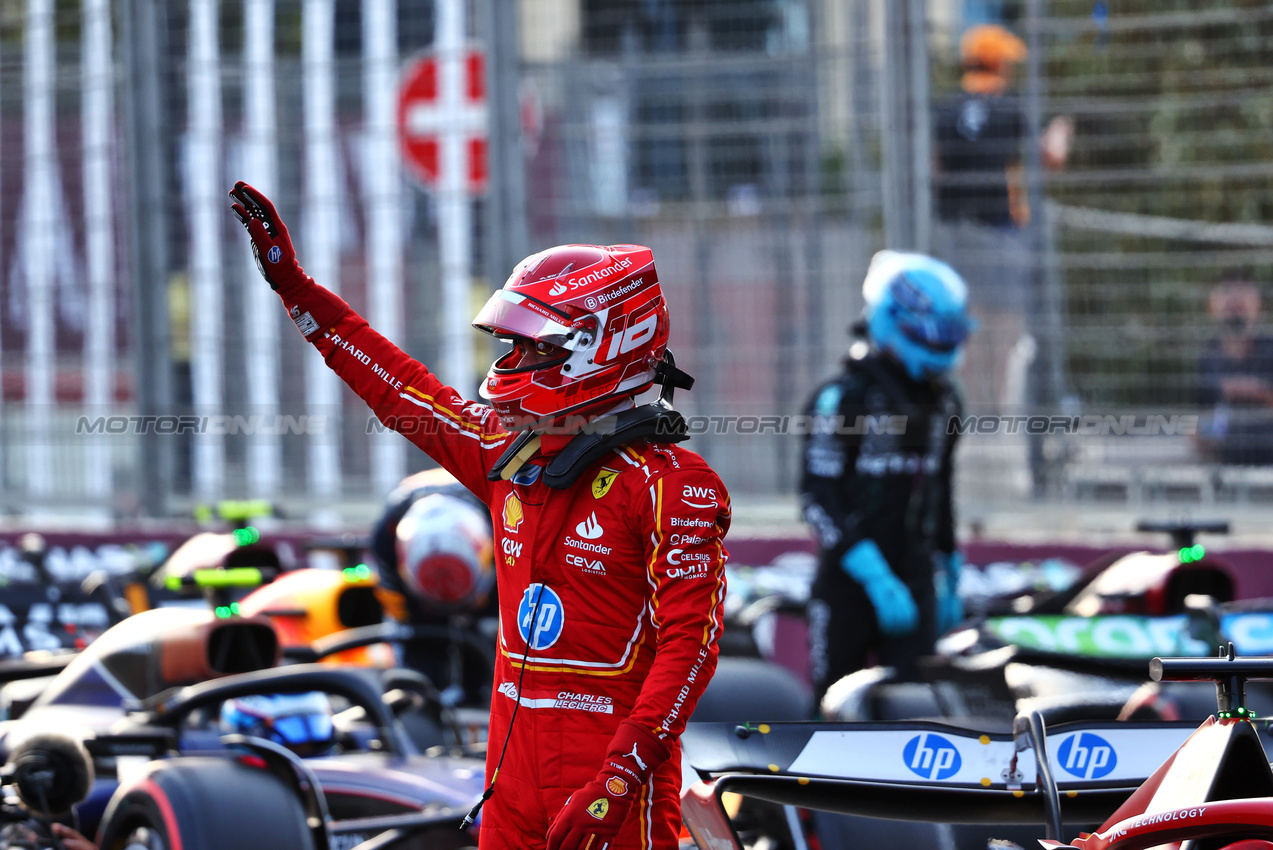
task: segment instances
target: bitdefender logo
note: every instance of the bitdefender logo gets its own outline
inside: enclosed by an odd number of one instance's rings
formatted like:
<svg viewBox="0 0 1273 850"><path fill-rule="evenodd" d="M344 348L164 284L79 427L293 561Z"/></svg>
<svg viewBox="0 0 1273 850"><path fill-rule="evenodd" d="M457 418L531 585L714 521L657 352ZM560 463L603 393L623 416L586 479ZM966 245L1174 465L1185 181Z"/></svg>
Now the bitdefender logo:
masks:
<svg viewBox="0 0 1273 850"><path fill-rule="evenodd" d="M596 518L594 510L588 518L577 524L575 529L578 534L585 539L594 540L600 537L604 534L604 530L600 525Z"/></svg>

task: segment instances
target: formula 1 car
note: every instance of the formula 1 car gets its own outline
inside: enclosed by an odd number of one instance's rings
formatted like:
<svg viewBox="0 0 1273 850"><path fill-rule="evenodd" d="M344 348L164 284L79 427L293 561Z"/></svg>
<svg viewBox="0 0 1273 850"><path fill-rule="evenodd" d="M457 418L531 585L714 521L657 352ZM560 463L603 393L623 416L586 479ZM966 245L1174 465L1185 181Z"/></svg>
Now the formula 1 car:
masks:
<svg viewBox="0 0 1273 850"><path fill-rule="evenodd" d="M1235 577L1227 564L1194 542L1198 533L1226 533L1224 522L1141 522L1138 530L1170 533L1174 548L1166 553L1139 551L1105 558L1085 569L1086 578L1068 587L983 602L977 615L938 641L936 655L922 662L923 683L893 683L888 670L861 671L833 686L822 706L826 717L842 720L900 719L916 717L973 717L1010 723L1017 713L1032 704L1047 704L1055 711L1065 704L1069 719L1113 719L1120 716L1199 720L1209 712L1210 697L1196 685L1149 686L1145 671L1149 658L1166 655L1203 657L1216 644L1231 640L1242 654L1273 654L1273 600L1234 600ZM1252 696L1260 710L1273 710L1273 692L1259 685Z"/></svg>
<svg viewBox="0 0 1273 850"><path fill-rule="evenodd" d="M0 806L0 822L27 819L38 827L75 809L80 831L96 835L102 848L317 848L351 847L378 835L386 846L459 848L475 845L475 832L458 829L469 806L481 795L484 767L481 750L440 746L425 756L412 742L398 715L437 697L430 683L414 671L328 666L315 663L276 667L283 653L277 631L267 617L220 616L209 610L163 607L129 617L100 636L49 682L19 717L0 723L0 755L8 760L0 780L13 785L17 797ZM332 750L305 760L273 740L226 732L218 723L222 703L252 695L300 694L327 693L335 709Z"/></svg>
<svg viewBox="0 0 1273 850"><path fill-rule="evenodd" d="M1154 846L1254 850L1273 848L1273 774L1245 700L1246 679L1273 679L1273 659L1237 657L1231 645L1221 658L1156 658L1147 666L1153 680L1207 681L1215 684L1219 711L1195 729L1183 723L1049 722L1039 710L1018 715L1009 734L929 722L690 724L681 740L687 758L701 778L681 795L683 820L699 850L740 850L745 846L729 817L733 794L790 806L895 820L989 825L989 835L1009 824L1040 824L1044 850L1134 850ZM810 846L801 834L794 845Z"/></svg>

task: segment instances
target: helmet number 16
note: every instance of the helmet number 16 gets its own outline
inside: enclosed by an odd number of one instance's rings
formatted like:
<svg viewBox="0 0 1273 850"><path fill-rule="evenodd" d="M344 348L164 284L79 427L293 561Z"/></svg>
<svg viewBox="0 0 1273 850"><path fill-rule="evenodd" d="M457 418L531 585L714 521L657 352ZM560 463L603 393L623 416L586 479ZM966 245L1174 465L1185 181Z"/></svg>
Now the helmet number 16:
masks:
<svg viewBox="0 0 1273 850"><path fill-rule="evenodd" d="M620 333L614 333L611 338L611 343L606 356L607 361L628 352L647 342L654 334L657 328L658 313L651 313L648 317L625 329Z"/></svg>

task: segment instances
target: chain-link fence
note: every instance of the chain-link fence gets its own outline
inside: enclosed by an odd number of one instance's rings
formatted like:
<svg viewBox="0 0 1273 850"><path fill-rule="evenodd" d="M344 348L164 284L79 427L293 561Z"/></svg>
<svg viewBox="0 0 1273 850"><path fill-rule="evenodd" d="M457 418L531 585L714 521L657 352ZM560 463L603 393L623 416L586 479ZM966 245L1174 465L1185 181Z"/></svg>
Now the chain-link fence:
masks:
<svg viewBox="0 0 1273 850"><path fill-rule="evenodd" d="M0 3L0 468L7 509L96 508L119 514L174 513L193 500L232 496L283 497L304 513L379 496L424 459L377 425L293 334L255 270L224 193L239 177L267 189L292 228L304 266L410 352L471 392L492 351L461 322L524 254L566 241L650 244L673 311L672 351L699 383L676 402L692 419L694 442L744 500L791 496L800 444L790 422L816 384L839 368L869 257L884 246L932 251L965 272L980 325L961 372L971 415L960 461L965 502L990 506L1000 499L1252 499L1273 487L1265 473L1260 415L1273 398L1273 344L1262 335L1258 299L1273 268L1273 227L1266 225L1273 168L1273 97L1268 86L1273 4L1229 0L1207 4L1137 0L432 0L12 0ZM449 112L407 121L399 87L448 33L485 50L470 89L485 100L489 179L471 202L420 185L399 151L402 128L444 127ZM991 62L960 41L975 24L1000 24L1020 42L996 41L1015 73L1003 92L984 89ZM456 256L468 270L456 289Z"/></svg>

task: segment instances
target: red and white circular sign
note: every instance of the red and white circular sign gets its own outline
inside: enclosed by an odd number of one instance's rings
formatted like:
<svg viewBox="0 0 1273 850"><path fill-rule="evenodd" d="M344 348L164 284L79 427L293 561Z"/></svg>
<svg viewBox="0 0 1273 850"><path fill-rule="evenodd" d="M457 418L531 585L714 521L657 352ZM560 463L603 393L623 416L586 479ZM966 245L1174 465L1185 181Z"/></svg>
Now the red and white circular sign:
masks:
<svg viewBox="0 0 1273 850"><path fill-rule="evenodd" d="M462 82L459 103L451 105L443 103L439 58L432 52L423 54L407 63L400 88L398 104L398 125L403 158L412 174L429 189L436 189L440 182L443 152L442 135L447 131L460 133L464 139L461 146L466 188L473 195L485 193L489 179L486 122L486 92L484 55L478 48L469 46L465 51L461 64Z"/></svg>

